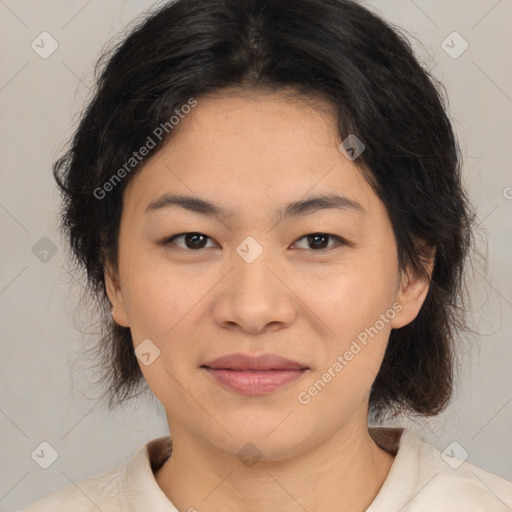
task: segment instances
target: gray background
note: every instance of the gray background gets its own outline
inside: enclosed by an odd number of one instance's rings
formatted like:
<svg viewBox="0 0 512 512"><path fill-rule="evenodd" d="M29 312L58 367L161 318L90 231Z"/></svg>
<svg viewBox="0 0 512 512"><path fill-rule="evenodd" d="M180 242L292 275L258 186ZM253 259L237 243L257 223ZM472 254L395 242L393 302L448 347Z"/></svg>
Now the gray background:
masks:
<svg viewBox="0 0 512 512"><path fill-rule="evenodd" d="M0 360L0 510L14 511L69 484L111 468L130 458L136 449L150 439L169 433L162 409L146 398L110 413L90 389L91 372L87 371L88 358L80 353L95 340L94 311L80 299L80 276L70 276L64 245L57 228L58 195L51 173L51 165L76 125L79 111L91 91L93 66L103 46L154 2L141 1L0 0L0 127L1 171L0 206L0 324L2 354ZM512 387L510 377L512 318L512 274L510 260L512 245L512 176L510 162L512 95L511 30L512 4L511 0L394 0L385 2L374 0L367 5L413 36L413 45L421 59L446 86L450 102L450 111L465 159L464 174L470 195L478 210L480 226L488 235L479 238L480 249L488 253L487 265L472 274L473 325L482 335L461 339L461 360L464 365L454 401L445 413L433 420L406 420L405 424L442 451L455 440L469 454L468 461L512 481L511 433L512 419ZM51 444L59 456L48 469L41 469L30 456L43 440ZM48 31L60 46L45 60L30 47L42 31ZM455 59L440 44L455 30L470 44L467 50ZM461 42L453 37L446 40L453 53L461 49Z"/></svg>

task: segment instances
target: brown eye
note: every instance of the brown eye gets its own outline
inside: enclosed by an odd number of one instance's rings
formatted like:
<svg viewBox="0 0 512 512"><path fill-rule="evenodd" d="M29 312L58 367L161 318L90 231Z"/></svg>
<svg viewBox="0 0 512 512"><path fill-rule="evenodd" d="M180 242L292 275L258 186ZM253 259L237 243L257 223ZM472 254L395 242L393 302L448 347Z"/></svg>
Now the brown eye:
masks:
<svg viewBox="0 0 512 512"><path fill-rule="evenodd" d="M206 243L210 238L202 233L194 232L184 233L175 235L163 241L161 245L168 246L169 244L178 245L181 249L197 250L205 248ZM182 239L184 242L184 247L177 244L174 241L179 239Z"/></svg>
<svg viewBox="0 0 512 512"><path fill-rule="evenodd" d="M336 243L329 246L329 239L335 240L339 245L346 244L344 240L337 236L324 233L314 233L305 235L299 239L299 241L305 239L308 246L306 249L310 249L315 252L319 252L330 249L331 247L336 246Z"/></svg>

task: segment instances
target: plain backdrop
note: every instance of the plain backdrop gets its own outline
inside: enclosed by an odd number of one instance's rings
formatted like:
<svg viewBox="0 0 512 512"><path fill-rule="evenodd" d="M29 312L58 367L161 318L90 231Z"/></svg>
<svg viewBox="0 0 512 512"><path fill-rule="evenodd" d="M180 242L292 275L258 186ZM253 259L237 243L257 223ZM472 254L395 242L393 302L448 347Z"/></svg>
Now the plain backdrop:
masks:
<svg viewBox="0 0 512 512"><path fill-rule="evenodd" d="M91 309L79 301L81 277L70 275L63 241L58 231L57 217L59 197L50 168L72 133L93 82L93 67L103 47L154 2L139 0L45 0L0 0L0 152L1 160L0 215L0 320L1 338L0 379L0 510L14 511L69 484L114 467L131 457L136 449L148 440L169 433L162 408L145 398L112 413L92 396L83 350L98 340L88 319ZM473 326L481 334L461 339L463 367L453 402L444 414L434 419L401 421L442 451L454 441L468 454L468 461L512 481L511 433L512 421L511 346L512 322L512 175L510 161L512 113L511 0L374 0L366 5L407 32L421 61L445 84L449 98L449 108L464 156L464 179L478 211L479 226L488 238L480 240L480 248L487 253L487 263L472 276ZM40 467L33 456L43 441L51 444L58 457L47 470ZM59 47L44 59L41 53L52 50L52 44Z"/></svg>

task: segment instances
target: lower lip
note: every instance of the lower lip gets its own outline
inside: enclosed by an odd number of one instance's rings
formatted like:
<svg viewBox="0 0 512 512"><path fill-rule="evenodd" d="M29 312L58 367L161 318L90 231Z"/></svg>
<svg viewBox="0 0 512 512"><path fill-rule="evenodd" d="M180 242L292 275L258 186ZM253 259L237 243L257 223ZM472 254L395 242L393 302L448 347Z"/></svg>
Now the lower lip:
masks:
<svg viewBox="0 0 512 512"><path fill-rule="evenodd" d="M274 391L299 379L307 370L269 370L265 371L259 370L242 371L234 370L205 368L213 377L217 382L231 390L241 394L250 395L263 395Z"/></svg>

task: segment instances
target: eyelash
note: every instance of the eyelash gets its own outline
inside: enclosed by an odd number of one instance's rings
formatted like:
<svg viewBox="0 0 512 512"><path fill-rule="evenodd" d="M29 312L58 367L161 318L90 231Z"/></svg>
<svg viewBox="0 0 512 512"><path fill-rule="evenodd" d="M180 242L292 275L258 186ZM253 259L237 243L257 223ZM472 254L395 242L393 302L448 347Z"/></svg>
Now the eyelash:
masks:
<svg viewBox="0 0 512 512"><path fill-rule="evenodd" d="M335 240L338 242L338 246L350 245L347 241L342 238L338 236L326 233L319 232L315 232L304 235L298 239L294 244L301 240L310 236L318 236L327 237ZM183 237L187 235L200 235L207 238L211 240L211 238L204 234L199 232L188 232L184 233L178 234L166 238L158 244L166 247L173 243L174 240L180 237ZM336 245L330 247L314 250L316 249L310 249L314 252L319 253L323 253L333 249ZM187 251L199 252L204 248L198 249L192 249L180 247L177 248Z"/></svg>

